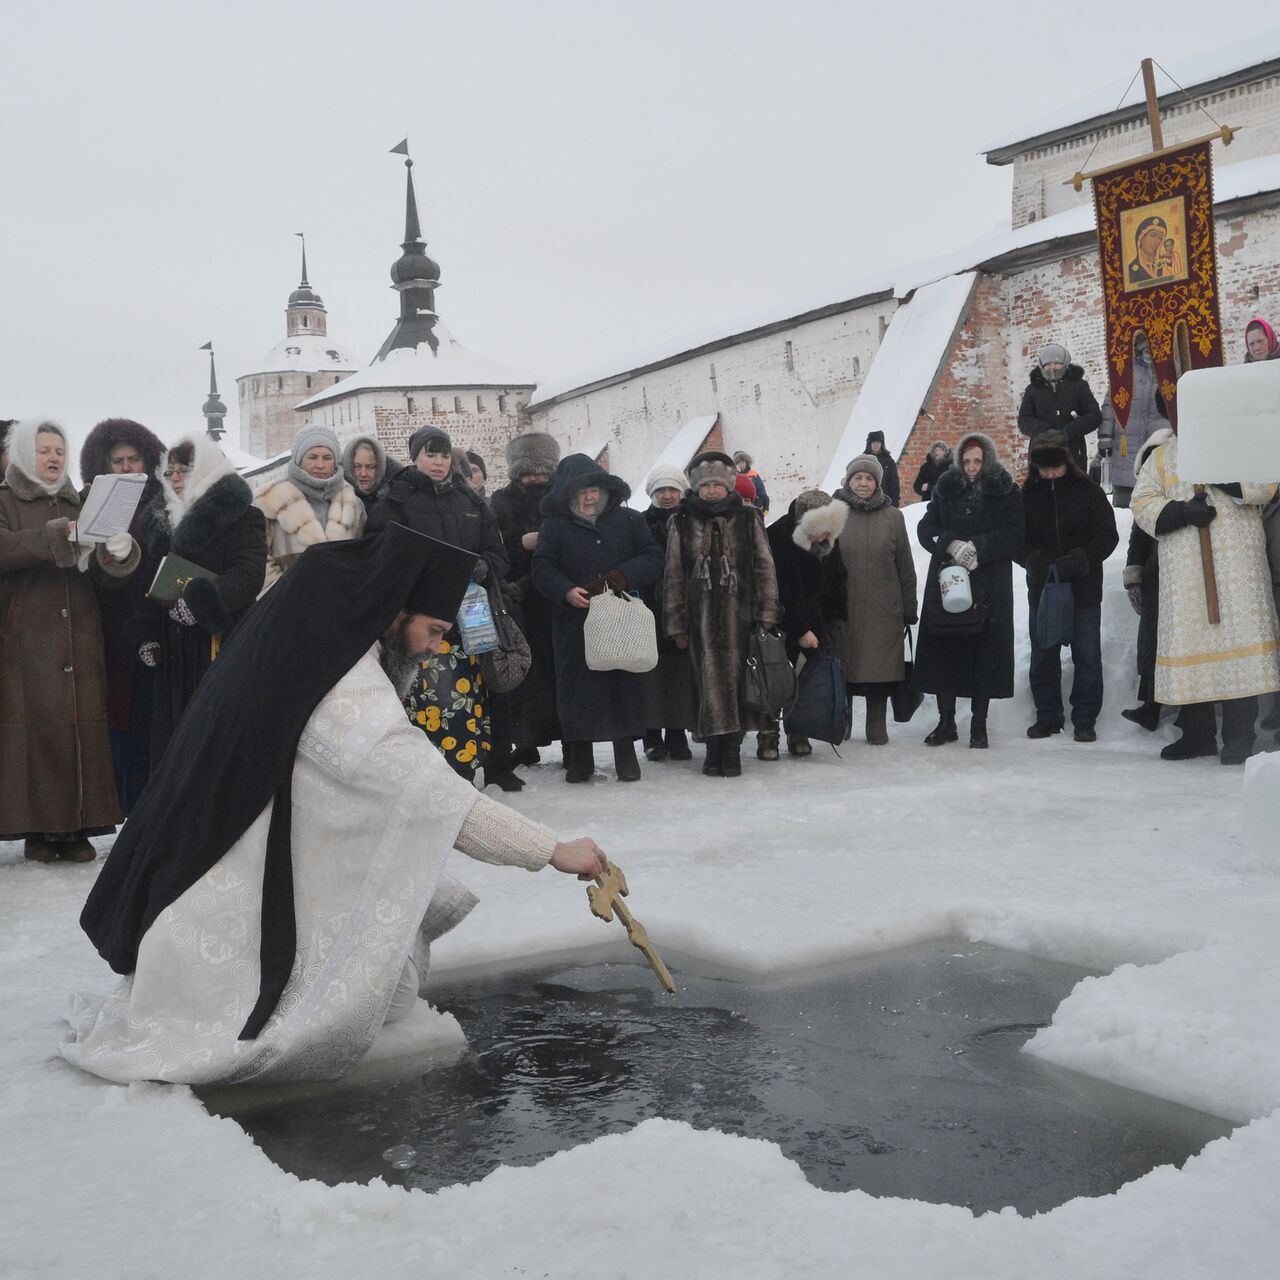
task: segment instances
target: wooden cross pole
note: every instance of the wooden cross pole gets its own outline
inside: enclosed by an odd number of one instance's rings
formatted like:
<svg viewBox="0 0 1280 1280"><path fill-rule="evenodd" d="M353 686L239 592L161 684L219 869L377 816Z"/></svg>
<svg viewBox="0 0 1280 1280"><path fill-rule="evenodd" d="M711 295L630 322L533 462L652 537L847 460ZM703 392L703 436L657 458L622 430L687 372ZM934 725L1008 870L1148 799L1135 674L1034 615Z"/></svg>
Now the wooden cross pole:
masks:
<svg viewBox="0 0 1280 1280"><path fill-rule="evenodd" d="M595 884L587 886L587 893L592 913L607 922L613 919L614 913L626 928L629 939L645 956L666 991L673 994L676 989L671 974L650 942L646 930L632 915L621 899L630 892L621 868L609 862L605 873L595 878Z"/></svg>

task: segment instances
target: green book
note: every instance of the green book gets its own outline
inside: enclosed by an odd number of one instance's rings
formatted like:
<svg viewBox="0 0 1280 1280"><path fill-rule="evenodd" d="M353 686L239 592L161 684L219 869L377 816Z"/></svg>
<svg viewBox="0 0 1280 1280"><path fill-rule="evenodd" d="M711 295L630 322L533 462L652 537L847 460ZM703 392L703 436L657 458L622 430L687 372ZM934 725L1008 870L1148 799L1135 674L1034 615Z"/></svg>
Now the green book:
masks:
<svg viewBox="0 0 1280 1280"><path fill-rule="evenodd" d="M146 594L148 598L162 604L171 604L180 599L184 588L193 578L217 578L215 573L177 555L169 554L164 557Z"/></svg>

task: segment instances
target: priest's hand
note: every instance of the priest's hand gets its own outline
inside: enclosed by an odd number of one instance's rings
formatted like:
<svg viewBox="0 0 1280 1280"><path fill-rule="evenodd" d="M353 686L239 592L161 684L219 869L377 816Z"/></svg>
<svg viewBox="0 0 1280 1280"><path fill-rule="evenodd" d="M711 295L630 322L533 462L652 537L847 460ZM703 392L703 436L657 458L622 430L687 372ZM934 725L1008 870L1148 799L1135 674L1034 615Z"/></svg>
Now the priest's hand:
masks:
<svg viewBox="0 0 1280 1280"><path fill-rule="evenodd" d="M572 841L558 843L549 863L557 870L567 874L574 874L582 881L592 880L607 871L608 863L606 855L590 837L583 837Z"/></svg>

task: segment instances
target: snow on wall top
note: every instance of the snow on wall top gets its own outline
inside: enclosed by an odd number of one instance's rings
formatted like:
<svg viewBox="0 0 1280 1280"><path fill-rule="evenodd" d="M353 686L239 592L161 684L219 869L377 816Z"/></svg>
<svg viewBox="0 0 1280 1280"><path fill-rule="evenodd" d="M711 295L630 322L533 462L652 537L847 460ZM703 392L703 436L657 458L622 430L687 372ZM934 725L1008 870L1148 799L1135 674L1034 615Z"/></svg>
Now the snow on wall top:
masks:
<svg viewBox="0 0 1280 1280"><path fill-rule="evenodd" d="M1247 38L1179 60L1169 65L1169 75L1189 90L1240 71L1280 58L1280 27L1271 27L1252 32ZM1069 127L1109 115L1116 107L1115 95L1118 85L1100 88L1032 123L1022 125L1017 133L1005 136L981 149L987 155ZM1140 78L1132 85L1121 107L1144 102L1144 91ZM1177 92L1172 86L1161 88L1164 83L1157 70L1157 85L1162 94ZM1009 163L1006 159L989 163Z"/></svg>
<svg viewBox="0 0 1280 1280"><path fill-rule="evenodd" d="M361 390L393 389L514 388L535 387L536 379L526 373L501 365L463 347L443 323L438 321L434 329L440 343L435 353L425 342L414 348L398 348L346 379L301 402L296 408L304 410L346 397Z"/></svg>
<svg viewBox="0 0 1280 1280"><path fill-rule="evenodd" d="M847 463L865 450L866 434L877 429L885 433L885 451L896 457L903 449L940 367L949 350L977 278L975 271L948 277L920 288L894 315L819 487L831 493L842 484Z"/></svg>
<svg viewBox="0 0 1280 1280"><path fill-rule="evenodd" d="M296 371L311 372L350 372L359 368L361 362L331 337L308 333L287 336L275 345L251 370L237 378L271 373Z"/></svg>
<svg viewBox="0 0 1280 1280"><path fill-rule="evenodd" d="M660 468L673 469L684 472L699 446L714 427L719 415L711 414L693 418L683 423L669 442L641 475L630 474L625 477L633 492L642 495L649 477Z"/></svg>
<svg viewBox="0 0 1280 1280"><path fill-rule="evenodd" d="M724 343L737 336L854 299L867 298L888 292L901 299L916 289L953 274L966 272L1009 253L1092 231L1095 222L1091 202L1019 227L1000 225L966 245L941 256L891 268L862 279L836 295L812 296L804 303L774 307L768 315L720 325L696 335L539 386L527 405L530 410L572 393L581 393L600 383L624 380L660 363L681 359L698 348ZM1280 189L1280 154L1261 156L1214 169L1215 204ZM338 389L350 386L356 379L347 379Z"/></svg>

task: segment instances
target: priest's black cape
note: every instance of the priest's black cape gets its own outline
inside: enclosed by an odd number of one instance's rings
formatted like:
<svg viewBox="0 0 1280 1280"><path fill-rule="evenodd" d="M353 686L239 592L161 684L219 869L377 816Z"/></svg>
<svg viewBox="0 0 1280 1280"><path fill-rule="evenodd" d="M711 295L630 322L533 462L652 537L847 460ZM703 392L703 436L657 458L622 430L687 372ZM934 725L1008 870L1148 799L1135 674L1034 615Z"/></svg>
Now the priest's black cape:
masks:
<svg viewBox="0 0 1280 1280"><path fill-rule="evenodd" d="M141 939L155 919L224 856L275 798L268 836L262 899L261 975L259 997L239 1039L256 1039L282 994L295 960L296 940L290 836L292 771L302 730L322 699L405 609L450 620L456 616L474 564L474 554L393 524L374 537L312 546L240 623L197 688L164 754L115 843L81 913L80 924L110 968L123 975L134 971Z"/></svg>

